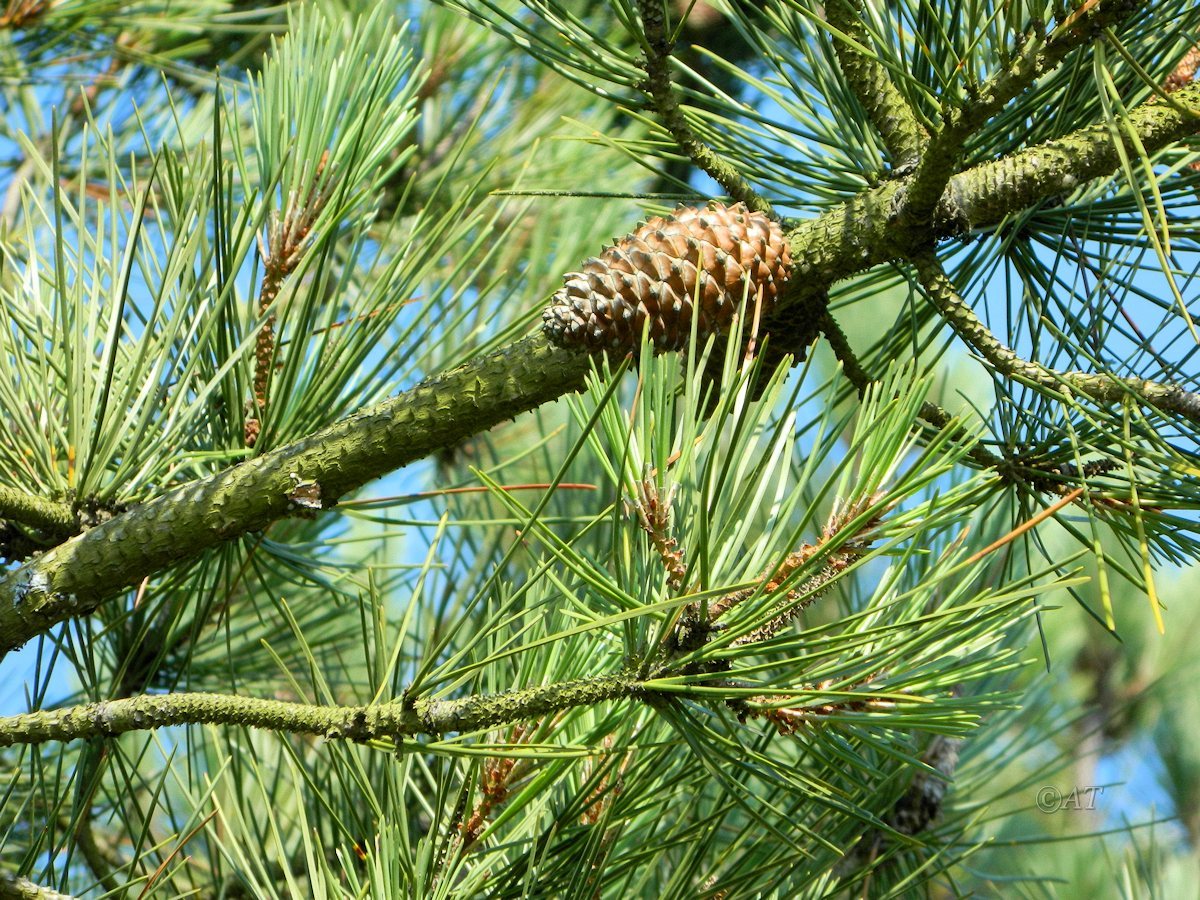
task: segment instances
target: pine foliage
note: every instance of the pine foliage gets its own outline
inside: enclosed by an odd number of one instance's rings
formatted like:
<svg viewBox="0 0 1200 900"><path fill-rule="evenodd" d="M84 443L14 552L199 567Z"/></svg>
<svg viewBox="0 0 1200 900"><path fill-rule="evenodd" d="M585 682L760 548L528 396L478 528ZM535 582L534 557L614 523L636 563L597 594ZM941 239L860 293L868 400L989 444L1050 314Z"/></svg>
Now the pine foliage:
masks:
<svg viewBox="0 0 1200 900"><path fill-rule="evenodd" d="M1200 8L1192 0L966 4L953 0L696 0L444 0L438 3L12 0L1 12L0 406L0 897L600 897L1051 896L1061 880L1075 893L1181 896L1200 871L1200 772L1192 649L1200 493L1196 190L1200 189Z"/></svg>

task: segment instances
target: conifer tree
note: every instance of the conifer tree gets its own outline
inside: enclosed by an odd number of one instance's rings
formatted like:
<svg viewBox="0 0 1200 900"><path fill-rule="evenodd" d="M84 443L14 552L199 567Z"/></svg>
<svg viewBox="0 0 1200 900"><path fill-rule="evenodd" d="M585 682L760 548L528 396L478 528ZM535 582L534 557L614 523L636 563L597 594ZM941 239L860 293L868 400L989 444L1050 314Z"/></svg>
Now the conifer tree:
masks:
<svg viewBox="0 0 1200 900"><path fill-rule="evenodd" d="M440 3L10 0L0 13L3 178L0 224L0 897L783 897L1072 894L1181 895L1200 875L1200 762L1192 647L1200 478L1197 277L1200 272L1200 7L1190 0L964 4L950 0L610 0L446 0Z"/></svg>

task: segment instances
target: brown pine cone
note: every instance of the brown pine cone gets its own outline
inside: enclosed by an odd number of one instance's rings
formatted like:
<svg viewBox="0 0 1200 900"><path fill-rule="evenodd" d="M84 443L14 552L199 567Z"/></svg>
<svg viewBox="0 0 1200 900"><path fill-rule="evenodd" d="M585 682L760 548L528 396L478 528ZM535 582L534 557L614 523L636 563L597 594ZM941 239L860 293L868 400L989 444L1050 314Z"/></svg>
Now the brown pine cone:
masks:
<svg viewBox="0 0 1200 900"><path fill-rule="evenodd" d="M568 274L543 315L544 329L556 344L595 351L605 349L627 350L636 346L647 321L650 338L659 350L681 349L688 345L693 314L698 315L698 340L727 329L748 287L747 315L749 319L761 292L761 315L769 313L791 271L791 258L779 224L759 213L750 211L741 203L728 208L714 201L704 208L682 207L666 218L655 217L586 263L581 272Z"/></svg>

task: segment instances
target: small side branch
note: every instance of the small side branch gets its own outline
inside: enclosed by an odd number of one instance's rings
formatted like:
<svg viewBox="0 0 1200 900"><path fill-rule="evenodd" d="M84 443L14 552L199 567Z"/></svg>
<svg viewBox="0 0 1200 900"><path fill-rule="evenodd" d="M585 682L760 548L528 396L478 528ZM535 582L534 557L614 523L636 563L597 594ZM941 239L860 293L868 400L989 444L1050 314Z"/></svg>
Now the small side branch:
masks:
<svg viewBox="0 0 1200 900"><path fill-rule="evenodd" d="M332 740L370 741L483 730L515 722L530 721L568 709L613 700L643 698L648 693L634 675L623 673L521 690L449 700L421 700L362 706L326 706L211 693L184 693L149 695L0 718L0 747L108 737L177 725L218 724L258 728L283 733L315 735Z"/></svg>
<svg viewBox="0 0 1200 900"><path fill-rule="evenodd" d="M45 499L7 486L0 486L0 519L59 535L67 536L78 532L80 528L79 518L73 508L68 504Z"/></svg>
<svg viewBox="0 0 1200 900"><path fill-rule="evenodd" d="M827 314L822 325L822 331L836 357L842 365L843 373L856 389L861 398L873 381L863 368L839 324L831 314ZM946 411L936 404L926 401L920 406L919 417L935 429L942 430L952 427L952 418ZM1003 473L1009 469L1001 458L974 443L967 455L979 467ZM968 442L973 439L961 428L956 428L954 435L957 440Z"/></svg>
<svg viewBox="0 0 1200 900"><path fill-rule="evenodd" d="M668 36L662 0L639 0L639 9L648 49L644 61L647 78L642 88L648 93L663 124L683 152L699 167L719 183L734 200L745 203L748 208L776 218L770 203L756 192L744 178L727 162L719 157L694 131L688 123L674 91L669 70L672 45Z"/></svg>
<svg viewBox="0 0 1200 900"><path fill-rule="evenodd" d="M842 367L843 373L862 398L873 381L860 363L840 325L832 314L827 312L821 324L821 330L828 342L832 351Z"/></svg>
<svg viewBox="0 0 1200 900"><path fill-rule="evenodd" d="M1099 37L1104 29L1118 24L1146 4L1146 0L1119 0L1114 3L1086 3L1059 24L1048 37L1040 27L1034 27L1025 33L1009 64L991 77L967 102L945 107L943 113L944 126L931 139L907 190L900 225L914 227L927 223L956 170L964 141L1034 83L1036 79L1060 65L1069 53Z"/></svg>
<svg viewBox="0 0 1200 900"><path fill-rule="evenodd" d="M892 160L893 168L898 169L917 162L928 138L909 104L896 87L887 70L877 58L858 48L867 46L869 38L862 19L864 9L862 0L831 0L825 5L828 23L842 34L834 36L835 48L840 66L854 92L884 141Z"/></svg>
<svg viewBox="0 0 1200 900"><path fill-rule="evenodd" d="M37 884L26 878L0 872L0 900L74 900L71 896Z"/></svg>
<svg viewBox="0 0 1200 900"><path fill-rule="evenodd" d="M924 291L956 333L1001 374L1057 394L1082 395L1102 404L1118 404L1131 400L1182 416L1200 425L1200 395L1176 386L1139 378L1077 372L1059 372L1021 358L992 334L958 293L933 251L917 255L912 261Z"/></svg>

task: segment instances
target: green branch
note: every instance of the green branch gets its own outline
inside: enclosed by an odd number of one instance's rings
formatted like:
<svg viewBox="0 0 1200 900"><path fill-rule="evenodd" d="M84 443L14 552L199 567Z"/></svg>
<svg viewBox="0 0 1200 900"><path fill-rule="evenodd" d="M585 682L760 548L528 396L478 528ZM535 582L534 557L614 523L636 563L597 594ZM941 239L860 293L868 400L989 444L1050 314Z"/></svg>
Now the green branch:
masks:
<svg viewBox="0 0 1200 900"><path fill-rule="evenodd" d="M1119 377L1103 373L1059 372L1021 358L994 336L960 296L933 252L915 256L913 260L921 284L928 296L957 334L1003 375L1056 394L1076 394L1086 396L1099 403L1117 405L1129 399L1180 415L1200 425L1200 395L1175 386L1133 377Z"/></svg>
<svg viewBox="0 0 1200 900"><path fill-rule="evenodd" d="M943 113L944 126L931 138L904 196L903 226L917 229L930 218L956 168L965 141L989 120L1032 85L1036 79L1060 65L1069 53L1099 37L1105 28L1118 24L1146 4L1147 0L1118 0L1086 5L1066 19L1049 38L1037 29L1030 29L1010 63L990 78L968 102L946 107Z"/></svg>
<svg viewBox="0 0 1200 900"><path fill-rule="evenodd" d="M867 390L874 381L865 370L850 345L849 341L837 320L831 313L827 312L821 324L821 331L829 344L830 348L841 365L845 376L855 388L860 398L864 397Z"/></svg>
<svg viewBox="0 0 1200 900"><path fill-rule="evenodd" d="M1200 81L1171 95L1181 104L1179 110L1162 103L1144 103L1129 113L1130 128L1119 133L1120 150L1107 124L1091 125L1067 136L1026 149L996 161L982 164L952 177L933 212L926 234L935 241L997 224L1007 216L1049 198L1069 193L1086 181L1118 171L1122 154L1154 153L1200 131ZM814 219L794 223L785 233L793 260L793 272L781 305L786 305L827 288L828 284L879 264L906 257L909 248L897 228L911 176L886 183L857 196Z"/></svg>
<svg viewBox="0 0 1200 900"><path fill-rule="evenodd" d="M68 618L89 613L104 599L152 574L194 557L205 549L264 528L281 517L306 512L312 493L318 493L322 507L331 507L346 493L379 476L582 387L589 357L555 347L539 333L425 382L410 391L359 412L294 443L165 494L44 553L0 582L0 655ZM300 485L306 489L303 500L296 495Z"/></svg>
<svg viewBox="0 0 1200 900"><path fill-rule="evenodd" d="M895 86L885 66L865 49L870 39L862 20L863 0L831 0L826 5L827 22L842 34L834 36L834 45L839 64L851 87L884 141L895 169L917 162L928 138L908 103Z"/></svg>
<svg viewBox="0 0 1200 900"><path fill-rule="evenodd" d="M0 900L74 900L71 896L39 885L26 878L0 872Z"/></svg>
<svg viewBox="0 0 1200 900"><path fill-rule="evenodd" d="M744 202L748 208L776 218L770 203L758 194L742 176L727 162L719 157L693 130L687 121L674 92L668 65L673 48L666 32L664 5L662 0L639 0L639 9L647 45L647 51L644 61L647 79L643 87L647 91L662 122L679 147L695 164L719 183L734 200Z"/></svg>
<svg viewBox="0 0 1200 900"><path fill-rule="evenodd" d="M514 722L534 720L564 710L612 700L643 698L648 692L632 674L622 673L520 690L448 700L424 699L363 706L326 706L211 693L176 693L98 702L57 710L47 710L0 718L0 747L110 737L177 725L222 724L359 742L479 731Z"/></svg>
<svg viewBox="0 0 1200 900"><path fill-rule="evenodd" d="M43 530L58 535L75 534L79 529L79 518L70 505L50 500L27 493L14 488L0 485L0 520L6 520L26 526Z"/></svg>
<svg viewBox="0 0 1200 900"><path fill-rule="evenodd" d="M324 509L368 481L581 387L589 363L587 355L554 347L540 333L425 382L410 391L351 416L297 442L175 490L122 514L35 558L0 582L0 655L71 617L87 614L122 589L177 564L196 558L203 550L265 528L276 519L305 510L295 491L300 484L318 491ZM1086 180L1116 172L1121 157L1108 128L1102 124L954 176L935 212L929 236L941 239L1002 221L1004 217L1046 198L1068 192ZM904 255L892 224L897 198L907 179L900 179L866 192L819 217L792 225L786 234L794 264L781 310L825 290L832 282ZM1174 93L1180 109L1161 103L1144 104L1130 114L1131 129L1119 135L1129 153L1135 136L1149 154L1200 130L1200 118L1185 111L1200 106L1200 83Z"/></svg>

